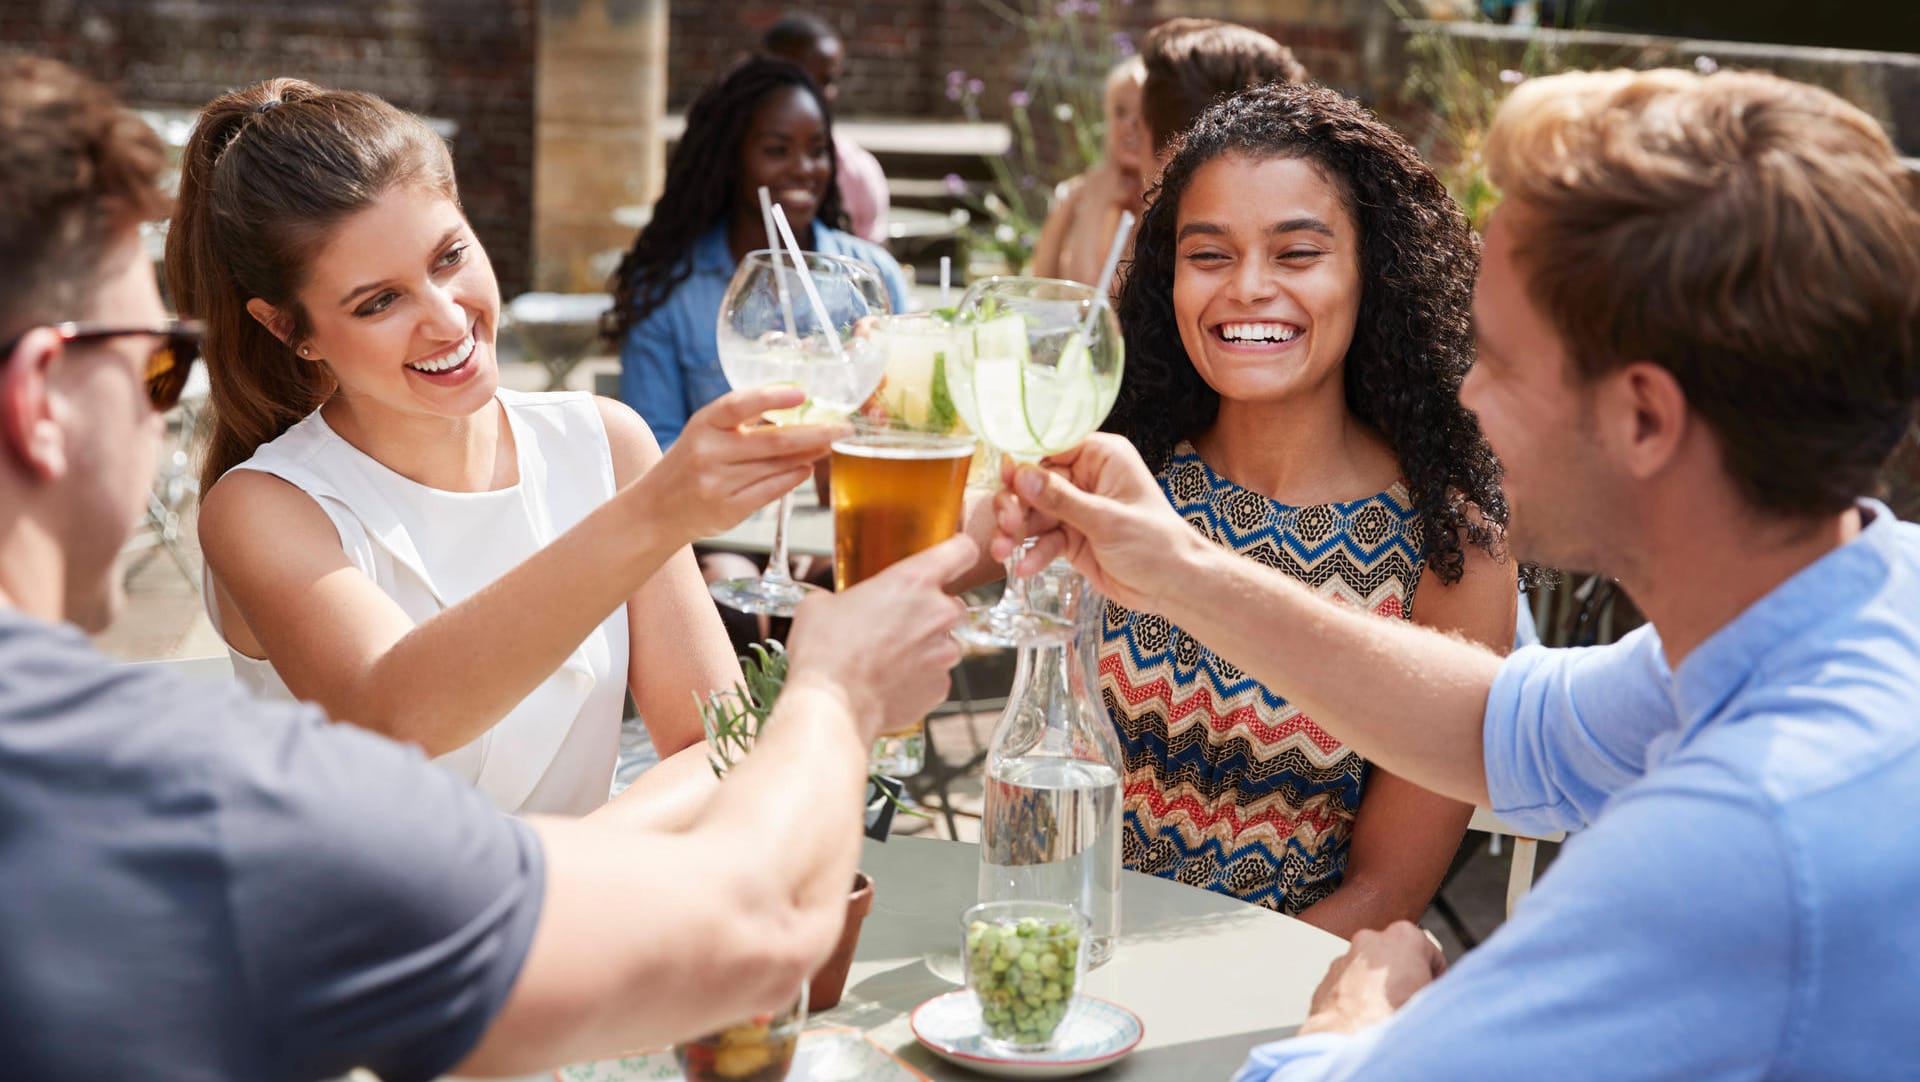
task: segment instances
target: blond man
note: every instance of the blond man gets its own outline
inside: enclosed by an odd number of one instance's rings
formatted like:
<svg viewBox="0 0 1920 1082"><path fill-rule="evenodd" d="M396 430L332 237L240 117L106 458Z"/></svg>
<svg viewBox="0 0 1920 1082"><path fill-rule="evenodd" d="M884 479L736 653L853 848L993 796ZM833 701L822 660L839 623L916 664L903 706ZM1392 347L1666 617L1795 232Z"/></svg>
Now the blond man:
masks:
<svg viewBox="0 0 1920 1082"><path fill-rule="evenodd" d="M1920 531L1866 496L1920 394L1920 234L1914 182L1873 120L1827 92L1761 74L1612 73L1559 76L1523 85L1500 112L1486 150L1505 201L1489 227L1475 305L1480 355L1461 392L1507 467L1515 556L1616 576L1653 621L1611 647L1519 651L1506 661L1461 641L1321 603L1299 584L1207 545L1175 516L1128 445L1105 437L1013 479L1021 500L1000 497L998 551L1028 533L1048 531L1026 566L1066 554L1119 604L1162 613L1309 711L1326 730L1393 773L1499 813L1527 830L1579 832L1504 928L1443 977L1441 956L1409 923L1359 935L1323 981L1299 1037L1255 1050L1240 1080L1910 1078L1920 1061L1914 990L1920 983L1920 845Z"/></svg>

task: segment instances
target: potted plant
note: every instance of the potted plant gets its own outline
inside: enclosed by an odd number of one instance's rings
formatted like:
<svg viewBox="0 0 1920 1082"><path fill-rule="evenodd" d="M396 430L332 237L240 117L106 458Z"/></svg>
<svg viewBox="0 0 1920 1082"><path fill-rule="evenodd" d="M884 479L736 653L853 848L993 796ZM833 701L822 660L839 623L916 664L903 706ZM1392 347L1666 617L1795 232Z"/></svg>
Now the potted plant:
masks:
<svg viewBox="0 0 1920 1082"><path fill-rule="evenodd" d="M750 655L741 657L744 680L736 687L710 693L700 704L712 769L721 778L752 749L784 686L790 660L779 642L752 645ZM807 998L811 1010L828 1010L840 1001L862 923L873 905L873 882L865 873L856 872L849 898L848 915L835 951L810 981ZM866 836L885 841L895 811L925 817L900 803L900 782L876 774L870 777Z"/></svg>

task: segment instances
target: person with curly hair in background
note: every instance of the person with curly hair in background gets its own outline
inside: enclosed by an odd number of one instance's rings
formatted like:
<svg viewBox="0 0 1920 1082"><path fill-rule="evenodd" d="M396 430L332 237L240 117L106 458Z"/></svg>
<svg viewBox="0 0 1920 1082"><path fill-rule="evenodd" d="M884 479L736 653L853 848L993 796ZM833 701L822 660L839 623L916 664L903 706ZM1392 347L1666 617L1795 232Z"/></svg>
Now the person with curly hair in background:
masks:
<svg viewBox="0 0 1920 1082"><path fill-rule="evenodd" d="M1144 217L1117 309L1130 351L1124 382L1106 427L1134 443L1180 515L1210 541L1297 577L1334 601L1448 630L1502 649L1513 641L1516 575L1498 549L1505 508L1496 461L1456 394L1473 356L1468 317L1478 244L1441 184L1409 145L1355 102L1319 86L1273 85L1247 90L1210 108L1180 142ZM1316 726L1312 718L1162 617L1109 605L1100 654L1101 687L1125 748L1125 865L1289 913L1342 936L1421 916L1462 837L1471 809L1383 772Z"/></svg>
<svg viewBox="0 0 1920 1082"><path fill-rule="evenodd" d="M787 215L798 240L807 250L864 261L878 267L896 311L908 310L910 297L904 273L885 249L850 234L838 186L830 108L823 91L799 66L769 56L742 60L699 96L687 113L686 129L669 162L663 194L613 276L608 329L619 349L621 398L646 420L663 448L670 447L690 415L731 388L718 362L716 323L724 293L737 265L748 252L769 247L756 193L763 185Z"/></svg>

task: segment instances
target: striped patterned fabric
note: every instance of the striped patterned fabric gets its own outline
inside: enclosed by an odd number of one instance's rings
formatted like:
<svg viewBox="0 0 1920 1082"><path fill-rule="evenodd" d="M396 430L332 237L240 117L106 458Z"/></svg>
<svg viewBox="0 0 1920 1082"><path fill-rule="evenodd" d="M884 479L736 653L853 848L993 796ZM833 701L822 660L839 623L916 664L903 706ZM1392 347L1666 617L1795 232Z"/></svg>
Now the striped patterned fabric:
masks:
<svg viewBox="0 0 1920 1082"><path fill-rule="evenodd" d="M1294 914L1332 893L1341 882L1367 771L1367 762L1318 728L1310 718L1167 621L1108 604L1100 656L1101 689L1125 754L1123 853L1124 866ZM1215 473L1183 442L1158 478L1174 507L1195 529L1222 546L1302 580L1325 596L1389 616L1408 617L1423 564L1420 520L1402 483L1366 500L1293 508L1241 487Z"/></svg>

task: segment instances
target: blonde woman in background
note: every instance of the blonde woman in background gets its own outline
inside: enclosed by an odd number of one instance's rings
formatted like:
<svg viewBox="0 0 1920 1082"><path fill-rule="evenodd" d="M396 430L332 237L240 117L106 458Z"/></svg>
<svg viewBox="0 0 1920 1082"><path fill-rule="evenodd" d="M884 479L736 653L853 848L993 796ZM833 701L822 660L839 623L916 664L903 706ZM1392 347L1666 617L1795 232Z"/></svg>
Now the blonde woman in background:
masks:
<svg viewBox="0 0 1920 1082"><path fill-rule="evenodd" d="M1145 174L1151 161L1148 133L1142 119L1142 93L1146 68L1137 56L1114 67L1107 77L1104 94L1105 156L1100 163L1061 184L1036 246L1031 270L1034 275L1092 283L1096 279L1123 210L1142 214Z"/></svg>

